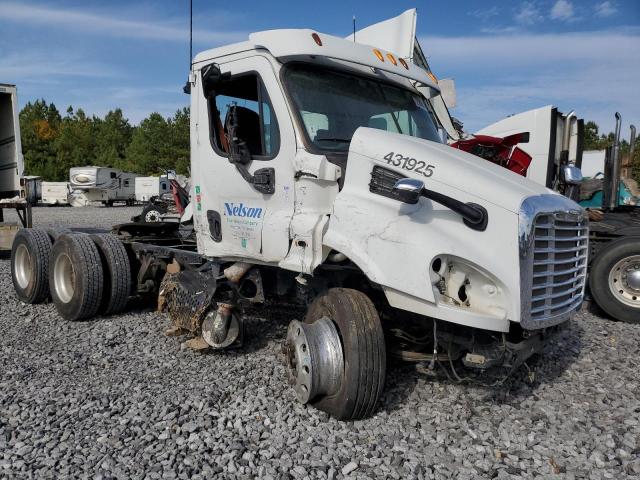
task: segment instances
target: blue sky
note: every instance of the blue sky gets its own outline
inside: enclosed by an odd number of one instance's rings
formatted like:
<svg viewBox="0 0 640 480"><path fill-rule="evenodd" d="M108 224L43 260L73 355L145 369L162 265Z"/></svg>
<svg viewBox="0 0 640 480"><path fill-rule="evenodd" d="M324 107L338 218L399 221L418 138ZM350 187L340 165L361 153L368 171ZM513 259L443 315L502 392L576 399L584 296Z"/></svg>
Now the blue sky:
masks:
<svg viewBox="0 0 640 480"><path fill-rule="evenodd" d="M358 28L395 16L409 8L418 7L418 37L436 75L455 79L458 93L458 106L451 111L472 131L514 113L552 103L564 111L575 109L580 116L597 121L607 131L613 128L613 113L619 109L626 123L640 123L640 0L596 0L468 1L377 2L324 0L320 2L281 1L269 3L257 1L216 2L194 0L195 51L246 39L248 32L277 28L308 28L344 36L350 32L352 15L356 15ZM55 103L62 112L69 104L99 115L120 106L134 124L155 110L167 116L188 103L188 97L181 92L188 70L188 0L127 1L59 0L45 2L34 0L0 1L0 82L17 83L22 104L40 97Z"/></svg>

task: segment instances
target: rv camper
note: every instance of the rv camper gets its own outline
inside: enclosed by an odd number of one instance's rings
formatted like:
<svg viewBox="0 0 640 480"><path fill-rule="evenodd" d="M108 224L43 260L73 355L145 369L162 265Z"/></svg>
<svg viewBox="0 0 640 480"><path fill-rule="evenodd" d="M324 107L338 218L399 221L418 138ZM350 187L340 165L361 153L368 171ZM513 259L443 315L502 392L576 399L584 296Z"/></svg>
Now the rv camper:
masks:
<svg viewBox="0 0 640 480"><path fill-rule="evenodd" d="M70 169L70 185L71 191L68 202L73 206L87 206L94 202L98 202L111 206L115 202L124 202L129 205L135 203L135 179L138 175L107 167L86 166L88 167L75 167Z"/></svg>
<svg viewBox="0 0 640 480"><path fill-rule="evenodd" d="M163 176L157 177L151 176L149 177L137 177L135 180L135 199L139 202L149 202L152 197L157 197L170 191L170 183L167 176Z"/></svg>
<svg viewBox="0 0 640 480"><path fill-rule="evenodd" d="M42 194L41 198L41 202L46 205L56 205L60 206L69 204L69 195L70 191L69 182L42 182L41 187Z"/></svg>

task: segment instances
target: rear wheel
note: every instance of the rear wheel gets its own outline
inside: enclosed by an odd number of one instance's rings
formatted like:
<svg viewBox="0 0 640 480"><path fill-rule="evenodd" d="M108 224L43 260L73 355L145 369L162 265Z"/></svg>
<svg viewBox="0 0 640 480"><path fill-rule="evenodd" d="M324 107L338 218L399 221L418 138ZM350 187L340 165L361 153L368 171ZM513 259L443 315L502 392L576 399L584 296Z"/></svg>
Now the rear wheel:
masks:
<svg viewBox="0 0 640 480"><path fill-rule="evenodd" d="M591 292L597 304L608 314L618 320L633 323L640 323L640 237L630 237L614 241L606 245L605 249L594 259L591 266L589 283Z"/></svg>
<svg viewBox="0 0 640 480"><path fill-rule="evenodd" d="M20 300L29 304L41 303L47 299L49 295L48 273L49 267L49 259L52 247L52 242L46 231L35 229L21 229L17 233L12 246L11 259L11 270L13 284L17 295Z"/></svg>
<svg viewBox="0 0 640 480"><path fill-rule="evenodd" d="M338 419L349 420L367 417L373 413L384 386L386 366L386 356L383 332L377 311L367 296L357 290L335 288L318 297L311 305L303 322L293 321L289 326L286 346L291 378L299 401L311 404Z"/></svg>
<svg viewBox="0 0 640 480"><path fill-rule="evenodd" d="M122 312L126 306L129 297L131 285L131 269L127 252L123 244L114 235L108 234L98 234L91 237L98 248L104 273L104 279L103 294L100 309L100 313L106 315L118 313Z"/></svg>
<svg viewBox="0 0 640 480"><path fill-rule="evenodd" d="M49 270L49 281L51 296L58 312L64 319L74 321L88 318L94 316L98 311L102 298L104 281L102 264L98 249L88 234L63 234L56 240L51 253L51 266Z"/></svg>

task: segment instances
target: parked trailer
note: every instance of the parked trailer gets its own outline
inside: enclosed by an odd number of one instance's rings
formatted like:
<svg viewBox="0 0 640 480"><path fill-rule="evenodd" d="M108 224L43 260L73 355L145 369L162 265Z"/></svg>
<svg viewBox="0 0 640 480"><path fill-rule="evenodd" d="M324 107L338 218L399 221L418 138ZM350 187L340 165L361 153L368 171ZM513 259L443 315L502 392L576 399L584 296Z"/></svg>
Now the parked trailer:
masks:
<svg viewBox="0 0 640 480"><path fill-rule="evenodd" d="M140 176L135 178L135 197L137 202L149 202L152 197L157 197L169 192L170 188L169 180L167 176L152 176L144 177Z"/></svg>
<svg viewBox="0 0 640 480"><path fill-rule="evenodd" d="M128 205L135 204L135 179L138 175L107 167L87 166L89 167L71 167L69 174L71 193L69 197L69 202L73 207L87 206L94 202L99 202L111 206L115 202L124 202Z"/></svg>
<svg viewBox="0 0 640 480"><path fill-rule="evenodd" d="M42 195L41 202L46 205L59 206L69 205L70 186L70 182L41 182Z"/></svg>
<svg viewBox="0 0 640 480"><path fill-rule="evenodd" d="M31 226L31 204L37 196L35 180L23 178L24 164L22 152L18 110L17 90L15 85L4 84L0 83L0 250L10 249L14 236L18 228L18 224L4 223L4 209L15 209L24 227Z"/></svg>
<svg viewBox="0 0 640 480"><path fill-rule="evenodd" d="M544 346L552 332L567 321L582 304L587 246L587 217L575 202L494 165L479 165L477 158L442 144L435 117L421 95L440 95L437 83L422 69L398 58L397 53L309 30L274 30L250 34L248 41L201 52L194 58L186 89L191 95L191 154L193 230L174 222L124 224L114 227L111 236L21 230L12 250L12 278L18 297L25 302L43 301L50 295L59 314L69 321L122 310L130 294L157 298L160 307L167 310L173 326L167 334L193 336L186 344L195 349L223 349L241 346L244 333L243 308L256 304L307 305L306 316L289 324L285 349L290 378L298 399L343 420L371 416L383 389L387 355L480 370L502 366L506 376Z"/></svg>

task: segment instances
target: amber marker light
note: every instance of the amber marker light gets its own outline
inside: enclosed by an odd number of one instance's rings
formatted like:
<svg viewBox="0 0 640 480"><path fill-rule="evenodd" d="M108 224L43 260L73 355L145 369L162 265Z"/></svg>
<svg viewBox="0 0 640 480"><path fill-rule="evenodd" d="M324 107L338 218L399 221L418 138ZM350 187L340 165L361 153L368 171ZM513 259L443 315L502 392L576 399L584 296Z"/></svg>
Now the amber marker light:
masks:
<svg viewBox="0 0 640 480"><path fill-rule="evenodd" d="M386 58L395 66L397 66L397 62L395 58L391 53L387 53Z"/></svg>
<svg viewBox="0 0 640 480"><path fill-rule="evenodd" d="M377 58L382 62L384 62L384 57L382 53L377 49L374 49L373 51Z"/></svg>
<svg viewBox="0 0 640 480"><path fill-rule="evenodd" d="M408 70L409 68L408 64L407 63L403 58L400 58L398 59L400 63L404 68Z"/></svg>
<svg viewBox="0 0 640 480"><path fill-rule="evenodd" d="M312 35L311 35L313 39L318 46L322 46L322 41L320 37L317 33L312 33Z"/></svg>

